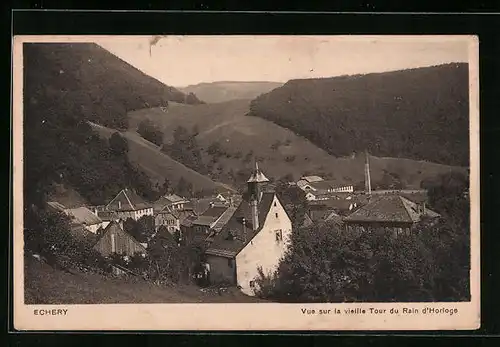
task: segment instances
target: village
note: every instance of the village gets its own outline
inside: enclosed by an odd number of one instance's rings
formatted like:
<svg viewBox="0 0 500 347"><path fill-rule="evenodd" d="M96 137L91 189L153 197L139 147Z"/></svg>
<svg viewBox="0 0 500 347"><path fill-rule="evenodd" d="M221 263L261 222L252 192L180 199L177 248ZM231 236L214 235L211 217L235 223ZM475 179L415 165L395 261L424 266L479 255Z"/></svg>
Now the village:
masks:
<svg viewBox="0 0 500 347"><path fill-rule="evenodd" d="M271 274L275 271L290 245L292 222L286 205L274 189L264 171L255 160L253 170L247 181L246 191L241 194L226 192L198 198L189 199L178 195L174 192L169 192L152 203L147 203L132 189L125 187L104 206L74 206L68 208L56 201L47 202L50 208L69 217L72 231L91 240L87 245L106 259L116 259L117 255L123 260L112 265L114 276L139 275L127 268L126 263L134 256L148 254L150 244L161 236L169 235L179 247L196 247L202 255L197 272L190 275L202 287L235 287L248 296L255 296L258 285L256 279L260 273ZM365 190L355 191L353 185L340 186L319 176L303 176L296 182L288 182L288 186L300 188L308 203L303 219L298 226L305 228L324 223L332 223L342 230L349 232L356 230L366 232L375 228L390 233L396 237L410 234L414 225L420 221L436 219L440 215L427 207L427 195L425 190L371 190L369 159L366 155L365 170ZM138 240L123 227L131 220L138 221L145 217L154 218L154 228L146 239ZM172 252L171 247L164 252Z"/></svg>

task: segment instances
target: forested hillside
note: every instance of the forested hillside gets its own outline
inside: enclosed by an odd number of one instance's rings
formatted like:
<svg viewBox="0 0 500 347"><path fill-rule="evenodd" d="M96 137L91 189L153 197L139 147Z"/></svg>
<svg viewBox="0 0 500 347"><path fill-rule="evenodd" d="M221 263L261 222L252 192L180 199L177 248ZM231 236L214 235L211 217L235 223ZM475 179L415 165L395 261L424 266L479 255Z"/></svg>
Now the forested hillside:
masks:
<svg viewBox="0 0 500 347"><path fill-rule="evenodd" d="M256 98L252 103L249 115L260 117L272 121L305 137L331 154L338 157L350 155L354 152L362 152L367 148L372 155L383 157L394 157L424 160L451 165L468 166L469 154L468 131L469 117L468 94L468 65L464 63L454 63L445 65L392 72L318 79L298 80L291 80L283 86Z"/></svg>
<svg viewBox="0 0 500 347"><path fill-rule="evenodd" d="M97 123L115 128L127 128L126 114L128 111L150 107L167 106L168 101L184 102L196 104L201 102L192 95L188 97L177 89L166 85L138 70L94 43L32 43L24 45L25 67L29 69L30 79L28 84L42 83L47 90L59 94L61 103L60 107L68 111L77 112L82 116Z"/></svg>
<svg viewBox="0 0 500 347"><path fill-rule="evenodd" d="M40 203L50 191L53 183L63 184L73 188L90 203L98 204L103 203L125 186L136 189L144 198L154 198L154 192L147 176L129 163L126 153L128 149L126 141L117 145L101 139L86 122L90 120L116 128L127 128L127 111L148 106L166 105L169 100L184 99L184 94L147 76L96 45L87 43L61 44L24 44L24 191L27 204Z"/></svg>

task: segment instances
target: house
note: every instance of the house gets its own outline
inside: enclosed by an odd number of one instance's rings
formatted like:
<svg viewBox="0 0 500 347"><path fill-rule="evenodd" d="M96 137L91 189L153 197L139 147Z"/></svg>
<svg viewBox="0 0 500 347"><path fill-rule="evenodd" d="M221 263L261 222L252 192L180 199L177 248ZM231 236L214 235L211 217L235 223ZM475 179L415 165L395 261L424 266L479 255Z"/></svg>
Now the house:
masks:
<svg viewBox="0 0 500 347"><path fill-rule="evenodd" d="M193 211L187 210L173 210L167 206L162 210L155 214L155 230L157 231L161 226L165 226L172 235L175 231L181 231L181 222L188 217L194 215Z"/></svg>
<svg viewBox="0 0 500 347"><path fill-rule="evenodd" d="M229 199L230 201L229 200L224 198L224 200L220 199L220 197L216 196L211 196L213 197L208 197L197 199L193 199L191 202L190 206L192 206L192 209L195 214L200 215L205 214L203 213L212 207L227 207L232 204L232 199Z"/></svg>
<svg viewBox="0 0 500 347"><path fill-rule="evenodd" d="M77 207L79 208L65 209L64 213L70 217L74 222L81 224L88 230L96 235L98 229L102 227L103 221L94 213L86 207Z"/></svg>
<svg viewBox="0 0 500 347"><path fill-rule="evenodd" d="M121 190L111 202L105 207L105 211L110 211L114 212L115 217L124 220L131 218L137 220L146 215L153 216L153 207L149 204L145 202L132 190L126 188L126 189Z"/></svg>
<svg viewBox="0 0 500 347"><path fill-rule="evenodd" d="M375 229L383 230L394 233L395 235L408 234L412 229L415 224L424 219L431 219L439 217L439 214L427 208L425 203L419 204L399 195L394 195L383 195L372 198L368 203L344 218L344 222L348 231L358 230L363 232Z"/></svg>
<svg viewBox="0 0 500 347"><path fill-rule="evenodd" d="M238 286L244 294L253 296L257 287L255 280L259 274L260 268L266 276L275 271L288 246L292 228L292 223L280 200L275 192L264 191L264 186L268 181L264 174L260 171L256 162L255 168L247 182L247 192L231 217L221 230L213 239L205 253L211 283L222 283Z"/></svg>
<svg viewBox="0 0 500 347"><path fill-rule="evenodd" d="M193 232L196 234L208 235L210 230L216 223L223 214L227 209L229 207L223 206L214 206L212 205L201 215L195 220L193 221L192 226Z"/></svg>
<svg viewBox="0 0 500 347"><path fill-rule="evenodd" d="M119 223L112 221L104 230L98 241L96 243L93 248L99 252L105 257L109 256L114 253L123 255L132 256L138 253L146 254L146 248L133 237L123 230Z"/></svg>
<svg viewBox="0 0 500 347"><path fill-rule="evenodd" d="M186 205L189 204L190 201L186 199L175 194L168 194L161 197L155 202L153 204L153 208L154 212L158 212L163 210L167 207L171 210L173 211L178 210L184 210Z"/></svg>

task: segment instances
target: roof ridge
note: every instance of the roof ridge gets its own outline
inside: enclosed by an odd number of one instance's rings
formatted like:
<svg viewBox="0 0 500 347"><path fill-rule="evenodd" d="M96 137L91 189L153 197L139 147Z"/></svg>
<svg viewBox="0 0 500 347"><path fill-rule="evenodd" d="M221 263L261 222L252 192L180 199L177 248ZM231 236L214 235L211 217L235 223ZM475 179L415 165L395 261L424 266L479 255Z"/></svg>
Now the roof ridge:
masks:
<svg viewBox="0 0 500 347"><path fill-rule="evenodd" d="M397 195L398 199L398 201L402 204L405 211L408 217L412 222L414 221L410 212L408 209L408 207L404 200L411 202L410 200L406 199L403 197L399 195Z"/></svg>
<svg viewBox="0 0 500 347"><path fill-rule="evenodd" d="M126 190L121 190L124 191L124 194L126 198L133 210L135 210L135 208L128 196L128 195Z"/></svg>

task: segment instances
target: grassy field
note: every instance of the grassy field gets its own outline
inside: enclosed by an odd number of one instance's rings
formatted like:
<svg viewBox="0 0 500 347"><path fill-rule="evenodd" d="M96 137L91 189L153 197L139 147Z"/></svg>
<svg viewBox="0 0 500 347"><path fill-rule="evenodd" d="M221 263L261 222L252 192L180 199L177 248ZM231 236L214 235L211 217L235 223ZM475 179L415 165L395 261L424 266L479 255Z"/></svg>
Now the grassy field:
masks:
<svg viewBox="0 0 500 347"><path fill-rule="evenodd" d="M75 271L71 273L55 269L44 263L30 257L26 257L25 264L25 304L100 304L133 303L230 303L238 302L243 303L256 303L266 301L244 295L235 288L228 289L228 291L219 295L215 293L202 293L199 288L194 285L180 285L173 287L161 287L139 279L109 278L97 274L81 273Z"/></svg>
<svg viewBox="0 0 500 347"><path fill-rule="evenodd" d="M130 161L139 167L149 176L153 183L159 182L161 185L166 177L172 182L178 182L181 177L193 184L194 189L198 190L205 189L218 189L226 190L232 188L214 181L207 177L187 167L173 159L164 153L160 151L159 147L150 142L145 140L136 133L137 132L129 131L120 133L128 140L129 148L128 156ZM100 136L107 138L117 130L107 128L96 124L91 123L92 127L98 132Z"/></svg>
<svg viewBox="0 0 500 347"><path fill-rule="evenodd" d="M148 119L160 126L165 134L164 142L171 142L173 130L179 125L191 130L195 125L199 132L197 139L199 144L205 149L215 142L219 142L224 152L230 155L218 158L218 164L226 172L232 169L236 171L252 166L252 162L244 162L243 158L252 150L261 168L271 177L278 178L290 173L297 179L304 174L320 174L335 180L340 184L361 182L364 178L364 160L363 156L343 158L333 157L304 138L287 129L258 117L248 117L249 100L234 100L227 102L214 104L194 105L184 105L171 102L167 113L158 109L147 109L129 112L130 129L135 129L141 120ZM422 179L453 170L464 170L459 168L422 161L394 158L382 158L372 157L371 162L372 181L380 180L385 171L395 173L406 179L409 188L418 188ZM209 153L203 151L204 161L210 161ZM281 143L277 148L272 148L277 140Z"/></svg>

